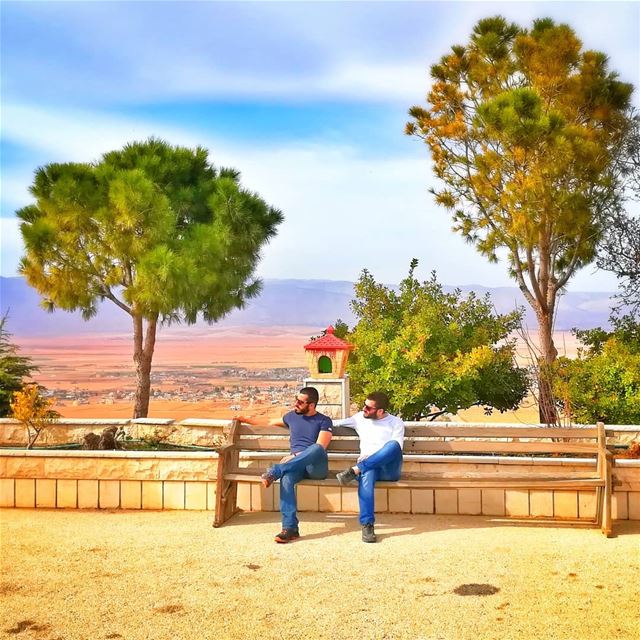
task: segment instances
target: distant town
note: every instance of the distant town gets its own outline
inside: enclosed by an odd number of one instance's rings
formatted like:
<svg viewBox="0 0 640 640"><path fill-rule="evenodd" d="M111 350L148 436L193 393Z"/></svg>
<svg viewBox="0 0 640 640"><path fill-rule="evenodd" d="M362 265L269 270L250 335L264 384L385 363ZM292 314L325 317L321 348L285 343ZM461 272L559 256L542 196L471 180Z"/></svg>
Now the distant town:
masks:
<svg viewBox="0 0 640 640"><path fill-rule="evenodd" d="M286 405L291 402L292 389L301 386L303 380L308 374L308 369L303 367L256 369L226 366L213 368L198 367L191 370L180 368L159 371L151 373L151 390L150 395L152 399L198 403L204 401L229 402L229 409L237 411L258 404ZM135 395L131 382L131 370L119 372L111 371L93 375L104 381L100 389L90 389L70 382L71 387L50 389L47 393L57 406L91 404L101 403L106 405L133 400ZM105 384L105 379L112 380L112 385Z"/></svg>

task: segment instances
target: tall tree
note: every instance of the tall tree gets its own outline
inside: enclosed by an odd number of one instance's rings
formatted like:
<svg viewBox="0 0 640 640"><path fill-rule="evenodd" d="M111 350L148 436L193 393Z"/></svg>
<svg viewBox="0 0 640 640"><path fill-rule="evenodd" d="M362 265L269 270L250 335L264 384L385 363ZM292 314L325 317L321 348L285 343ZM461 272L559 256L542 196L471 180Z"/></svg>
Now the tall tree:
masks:
<svg viewBox="0 0 640 640"><path fill-rule="evenodd" d="M107 153L95 164L53 164L37 169L31 191L37 202L18 211L26 251L19 270L42 295L46 309L80 310L87 320L96 314L98 301L109 300L131 316L137 384L133 417L148 416L151 367L158 323L176 321L195 322L200 313L207 322L214 322L259 293L262 283L253 276L263 244L275 235L283 215L255 194L241 187L237 170L216 168L210 163L205 148L174 147L161 140L150 139Z"/></svg>
<svg viewBox="0 0 640 640"><path fill-rule="evenodd" d="M5 417L9 415L11 410L10 405L14 392L19 391L25 386L26 378L30 378L32 373L36 368L29 357L19 355L19 348L11 340L11 336L6 329L7 316L0 318L0 417Z"/></svg>
<svg viewBox="0 0 640 640"><path fill-rule="evenodd" d="M352 391L355 399L361 402L372 389L380 389L389 393L394 411L409 419L418 419L430 413L432 407L454 413L461 409L479 405L500 410L515 409L527 392L527 371L514 365L514 341L508 338L519 322L519 313L496 315L489 297L479 299L472 293L465 297L458 290L446 294L433 273L430 280L421 283L414 274L418 261L413 259L408 276L402 281L398 291L376 282L366 269L355 286L356 296L351 305L358 320L354 330L345 337L356 347L350 356L349 369Z"/></svg>
<svg viewBox="0 0 640 640"><path fill-rule="evenodd" d="M523 29L499 16L478 21L466 46L456 46L431 68L432 85L427 97L428 107L412 107L406 133L423 138L431 152L435 174L444 185L434 192L437 203L451 210L455 229L493 263L507 255L509 271L538 317L542 373L557 357L552 330L558 295L578 269L592 261L602 227L602 216L613 196L617 185L611 174L612 154L625 128L632 86L619 81L609 69L606 54L585 50L571 27L545 19L535 21L531 30ZM540 376L540 420L554 423L555 411L549 380Z"/></svg>

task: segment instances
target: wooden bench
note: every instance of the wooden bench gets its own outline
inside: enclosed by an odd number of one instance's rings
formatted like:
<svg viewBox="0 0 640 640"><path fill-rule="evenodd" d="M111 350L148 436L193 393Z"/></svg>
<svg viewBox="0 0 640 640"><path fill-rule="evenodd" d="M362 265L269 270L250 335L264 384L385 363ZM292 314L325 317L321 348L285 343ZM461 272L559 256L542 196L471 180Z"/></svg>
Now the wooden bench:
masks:
<svg viewBox="0 0 640 640"><path fill-rule="evenodd" d="M452 426L435 423L412 423L406 430L403 451L403 473L399 482L380 482L375 485L381 488L479 489L568 490L595 493L595 517L589 521L609 536L612 530L611 507L612 486L611 455L606 446L606 432L602 422L594 428L577 427L563 428L504 426ZM289 431L285 428L252 426L233 421L226 433L226 442L219 451L215 520L213 526L220 526L237 511L237 482L256 483L269 464L261 459L258 466L243 467L240 452L268 452L279 457L288 454ZM337 453L343 454L338 471L355 462L359 449L359 441L353 429L335 428L329 448L330 463ZM569 456L594 459L594 466L560 464L560 460L514 472L519 460L509 456L540 457ZM301 484L339 486L333 470L325 480L302 480ZM478 455L491 456L490 461L500 464L478 464Z"/></svg>

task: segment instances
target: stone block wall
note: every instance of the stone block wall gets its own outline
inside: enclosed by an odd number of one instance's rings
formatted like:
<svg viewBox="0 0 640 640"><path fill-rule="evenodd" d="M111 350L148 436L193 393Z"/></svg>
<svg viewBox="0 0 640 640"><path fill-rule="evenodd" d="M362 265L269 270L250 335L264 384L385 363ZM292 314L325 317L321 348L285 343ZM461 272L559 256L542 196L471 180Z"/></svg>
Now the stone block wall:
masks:
<svg viewBox="0 0 640 640"><path fill-rule="evenodd" d="M587 521L595 518L595 491L554 490L484 489L465 488L455 489L399 488L385 487L376 489L376 513L396 513L470 515L523 518L583 519ZM465 471L478 471L482 468L497 475L517 470L519 474L547 472L559 464L578 477L590 472L591 460L579 463L574 460L563 459L507 458L500 461L480 456L466 456L475 462L465 462L459 457L449 457L447 462L433 461L439 456L422 456L430 461L405 464L404 471L427 471L437 465L438 473L463 466ZM301 483L297 489L299 511L341 512L358 513L357 487L320 487ZM640 461L619 460L614 474L621 483L614 491L612 504L613 518L617 520L640 520ZM279 483L274 484L268 490L255 483L238 483L238 505L245 511L279 511ZM246 456L245 465L265 466L264 458ZM345 467L345 463L332 458L330 468L339 470Z"/></svg>
<svg viewBox="0 0 640 640"><path fill-rule="evenodd" d="M133 509L178 509L215 510L217 455L212 452L199 452L189 453L65 451L8 451L0 454L0 506L23 508Z"/></svg>

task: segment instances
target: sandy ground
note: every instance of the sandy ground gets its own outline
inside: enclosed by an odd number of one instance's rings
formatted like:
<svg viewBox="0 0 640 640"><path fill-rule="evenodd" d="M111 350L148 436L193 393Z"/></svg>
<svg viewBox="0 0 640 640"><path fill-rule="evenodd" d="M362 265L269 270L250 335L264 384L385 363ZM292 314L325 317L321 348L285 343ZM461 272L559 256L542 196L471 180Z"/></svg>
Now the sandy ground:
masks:
<svg viewBox="0 0 640 640"><path fill-rule="evenodd" d="M356 517L348 514L301 514L303 538L290 545L276 545L272 538L279 529L278 514L240 514L220 529L212 529L210 512L70 512L47 510L5 510L0 513L2 540L2 580L0 584L0 637L44 640L163 639L432 639L638 639L639 631L640 522L617 523L617 538L606 539L598 530L556 525L521 525L483 517L382 515L377 526L381 541L373 546L362 543Z"/></svg>

